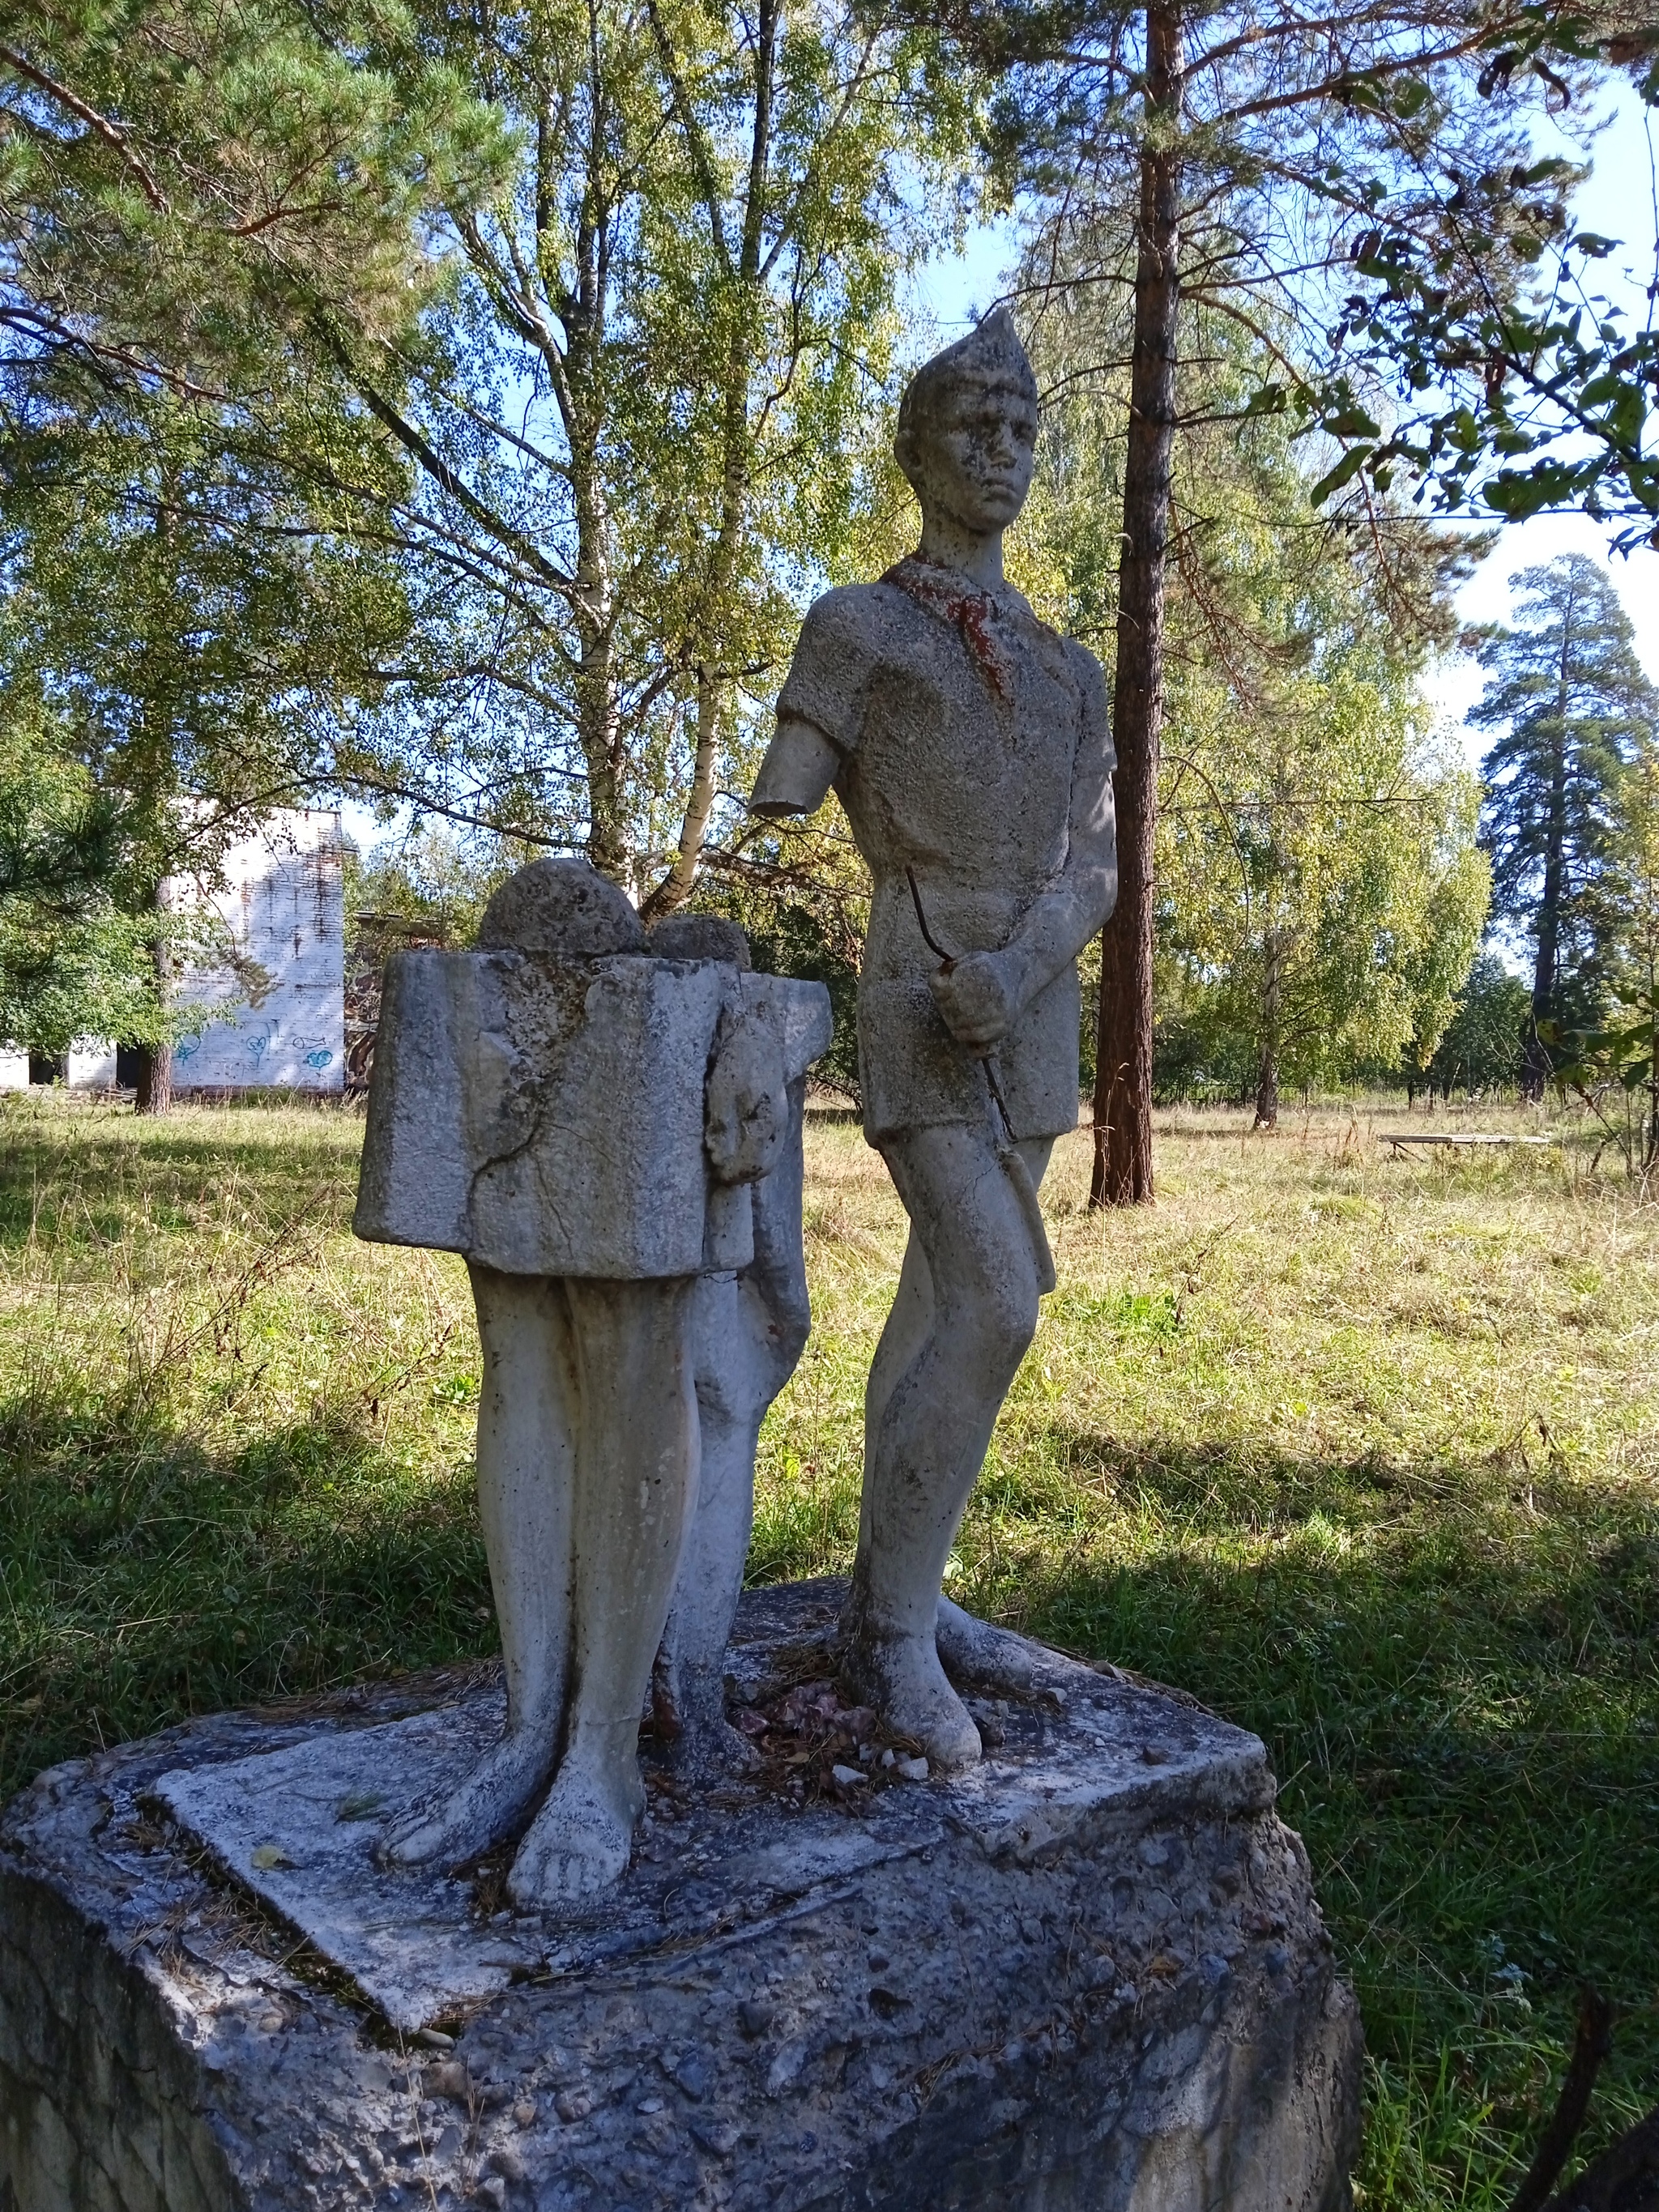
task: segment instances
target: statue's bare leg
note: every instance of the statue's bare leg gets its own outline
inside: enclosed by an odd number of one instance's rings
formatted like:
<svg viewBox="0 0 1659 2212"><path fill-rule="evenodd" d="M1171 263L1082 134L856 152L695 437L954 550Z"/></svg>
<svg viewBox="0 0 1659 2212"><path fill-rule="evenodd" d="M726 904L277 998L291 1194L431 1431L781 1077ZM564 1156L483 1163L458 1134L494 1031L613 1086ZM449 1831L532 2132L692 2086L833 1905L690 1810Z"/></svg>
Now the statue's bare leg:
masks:
<svg viewBox="0 0 1659 2212"><path fill-rule="evenodd" d="M509 1876L509 1892L519 1905L532 1907L574 1899L609 1885L625 1870L643 1797L636 1747L644 1690L669 1608L688 1516L697 1495L698 1438L690 1336L691 1278L641 1282L567 1281L579 1380L579 1419L572 1535L574 1639L565 1743L550 1792L521 1843Z"/></svg>
<svg viewBox="0 0 1659 2212"><path fill-rule="evenodd" d="M700 1452L698 1497L653 1676L653 1699L659 1726L672 1731L670 1758L678 1771L702 1778L753 1764L754 1754L724 1717L725 1651L742 1581L753 1518L755 1455L760 1425L770 1395L754 1376L757 1337L766 1328L759 1299L736 1275L701 1278L694 1292Z"/></svg>
<svg viewBox="0 0 1659 2212"><path fill-rule="evenodd" d="M379 1846L381 1856L398 1863L454 1863L483 1851L514 1828L552 1767L560 1737L571 1638L570 1501L574 1475L574 1372L564 1285L544 1278L508 1275L475 1264L471 1269L483 1358L477 1438L477 1474L480 1510L502 1644L507 1692L507 1728L502 1739L462 1782L412 1806L386 1826Z"/></svg>
<svg viewBox="0 0 1659 2212"><path fill-rule="evenodd" d="M933 1331L934 1316L933 1283L921 1240L912 1223L904 1251L898 1285L874 1355L865 1393L865 1466L875 1464L882 1419L895 1388L926 1346ZM861 1498L860 1547L867 1545L872 1493L866 1484Z"/></svg>
<svg viewBox="0 0 1659 2212"><path fill-rule="evenodd" d="M878 1345L866 1389L866 1466L874 1464L882 1417L894 1386L923 1348L933 1327L933 1287L921 1242L912 1227L906 1246L898 1288ZM936 1613L936 1647L947 1670L1017 1693L1030 1686L1031 1660L1019 1639L975 1618L941 1593ZM1021 1147L1035 1188L1041 1183L1050 1148L1048 1140L1027 1140ZM866 1488L861 1511L861 1534L867 1542L870 1493Z"/></svg>
<svg viewBox="0 0 1659 2212"><path fill-rule="evenodd" d="M754 1752L724 1717L725 1656L753 1524L755 1454L765 1412L792 1375L807 1340L811 1319L802 1243L804 1078L790 1085L791 1130L777 1168L753 1187L755 1252L751 1265L739 1274L702 1277L694 1293L696 1390L701 1431L699 1495L653 1678L653 1706L676 1734L670 1754L676 1769L691 1777L708 1777L754 1764Z"/></svg>
<svg viewBox="0 0 1659 2212"><path fill-rule="evenodd" d="M904 1133L882 1147L921 1249L904 1277L874 1365L866 1404L867 1452L860 1542L847 1613L847 1668L852 1686L896 1729L919 1741L933 1764L949 1770L980 1757L979 1734L941 1669L935 1640L942 1573L1003 1400L1036 1330L1039 1297L1036 1255L1015 1191L985 1128L953 1125ZM1048 1143L1037 1139L1021 1147L1035 1182L1046 1166Z"/></svg>

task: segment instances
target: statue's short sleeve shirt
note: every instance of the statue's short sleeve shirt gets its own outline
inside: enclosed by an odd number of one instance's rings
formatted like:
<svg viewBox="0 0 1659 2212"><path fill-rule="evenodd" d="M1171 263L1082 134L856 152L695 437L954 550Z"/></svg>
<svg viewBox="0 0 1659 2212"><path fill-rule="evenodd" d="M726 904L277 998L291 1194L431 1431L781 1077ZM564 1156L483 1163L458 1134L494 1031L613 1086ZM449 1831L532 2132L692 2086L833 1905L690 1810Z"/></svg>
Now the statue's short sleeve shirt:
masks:
<svg viewBox="0 0 1659 2212"><path fill-rule="evenodd" d="M831 591L811 608L777 707L781 745L792 724L805 723L829 740L840 761L834 783L875 885L859 998L859 1048L866 1133L872 1143L907 1127L984 1121L990 1109L984 1069L947 1031L926 981L939 963L921 937L905 871L914 870L933 935L954 954L1005 946L1034 899L1057 885L1066 866L1075 799L1104 789L1113 766L1102 671L1091 654L1045 627L1012 588L981 592L955 574L912 558L877 584ZM997 1050L1000 1085L1017 1138L1054 1136L1076 1126L1079 1085L1079 986L1073 962L1029 1003Z"/></svg>

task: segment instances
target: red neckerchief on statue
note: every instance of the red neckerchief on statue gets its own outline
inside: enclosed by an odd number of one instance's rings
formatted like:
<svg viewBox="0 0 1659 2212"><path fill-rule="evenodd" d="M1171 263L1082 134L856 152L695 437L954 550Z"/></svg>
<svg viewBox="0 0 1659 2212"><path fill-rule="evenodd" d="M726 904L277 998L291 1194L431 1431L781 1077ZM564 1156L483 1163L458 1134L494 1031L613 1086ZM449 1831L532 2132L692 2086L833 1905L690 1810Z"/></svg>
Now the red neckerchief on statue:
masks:
<svg viewBox="0 0 1659 2212"><path fill-rule="evenodd" d="M881 580L907 592L919 605L957 629L970 660L995 697L1005 706L1012 703L1015 673L1008 655L994 633L994 622L1002 610L994 594L974 585L962 572L912 553L888 569Z"/></svg>

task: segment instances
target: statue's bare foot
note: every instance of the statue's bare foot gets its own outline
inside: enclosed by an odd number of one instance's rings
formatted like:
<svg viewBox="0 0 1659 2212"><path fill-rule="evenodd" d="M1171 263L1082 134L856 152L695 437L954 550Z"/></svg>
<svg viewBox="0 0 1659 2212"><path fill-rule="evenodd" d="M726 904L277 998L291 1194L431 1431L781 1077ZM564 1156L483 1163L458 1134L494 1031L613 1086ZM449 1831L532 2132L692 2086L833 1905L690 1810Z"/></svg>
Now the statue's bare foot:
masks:
<svg viewBox="0 0 1659 2212"><path fill-rule="evenodd" d="M670 1668L659 1653L653 1680L653 1714L659 1737L665 1739L665 1763L674 1774L690 1782L714 1783L753 1771L761 1762L753 1745L725 1717L723 1666L709 1668Z"/></svg>
<svg viewBox="0 0 1659 2212"><path fill-rule="evenodd" d="M611 1886L625 1872L630 1857L639 1796L611 1785L574 1760L567 1759L514 1857L507 1881L508 1894L520 1908L533 1910L573 1903Z"/></svg>
<svg viewBox="0 0 1659 2212"><path fill-rule="evenodd" d="M507 1735L459 1786L438 1790L410 1804L386 1824L374 1848L376 1859L387 1865L453 1864L478 1855L511 1832L539 1790L552 1760L551 1731L525 1729Z"/></svg>
<svg viewBox="0 0 1659 2212"><path fill-rule="evenodd" d="M936 1619L936 1645L941 1662L958 1678L964 1676L1006 1692L1030 1692L1036 1678L1036 1656L1024 1638L977 1619L941 1595Z"/></svg>
<svg viewBox="0 0 1659 2212"><path fill-rule="evenodd" d="M981 1741L974 1722L945 1675L933 1636L878 1636L866 1630L850 1638L842 1668L849 1686L862 1701L873 1707L890 1730L917 1742L934 1770L949 1771L975 1764L982 1756Z"/></svg>
<svg viewBox="0 0 1659 2212"><path fill-rule="evenodd" d="M762 1762L751 1741L722 1717L712 1722L701 1719L689 1723L667 1753L667 1764L672 1772L688 1782L715 1783L754 1771Z"/></svg>

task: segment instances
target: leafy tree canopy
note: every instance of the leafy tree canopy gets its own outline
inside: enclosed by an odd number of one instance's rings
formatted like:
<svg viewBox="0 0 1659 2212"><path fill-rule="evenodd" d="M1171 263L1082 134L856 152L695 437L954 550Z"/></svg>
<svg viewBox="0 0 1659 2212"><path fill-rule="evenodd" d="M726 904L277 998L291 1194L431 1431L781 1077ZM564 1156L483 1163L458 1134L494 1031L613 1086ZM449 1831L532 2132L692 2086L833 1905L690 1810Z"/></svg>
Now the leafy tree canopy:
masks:
<svg viewBox="0 0 1659 2212"><path fill-rule="evenodd" d="M459 246L455 284L408 345L343 337L339 367L410 471L400 492L364 486L357 530L398 548L416 614L416 647L394 671L386 713L365 732L355 775L388 800L585 851L659 912L690 893L705 836L738 829L734 805L806 589L846 561L868 501L868 430L896 360L897 281L958 217L953 189L966 178L972 86L937 68L938 39L877 10L771 0L748 15L674 0L637 9L604 1L581 17L541 0L484 19L431 9L424 19L433 49L496 102L515 136L513 173L476 207L447 211Z"/></svg>
<svg viewBox="0 0 1659 2212"><path fill-rule="evenodd" d="M11 694L0 707L0 1039L17 1039L54 1057L85 1034L157 1040L167 1032L142 927L118 909L108 887L123 864L125 825L119 804L98 788L58 723L34 701Z"/></svg>
<svg viewBox="0 0 1659 2212"><path fill-rule="evenodd" d="M1458 996L1452 1017L1425 1066L1409 1052L1402 1069L1409 1092L1423 1086L1448 1098L1456 1088L1471 1094L1513 1087L1521 1081L1530 994L1528 988L1496 952L1486 951L1478 956Z"/></svg>
<svg viewBox="0 0 1659 2212"><path fill-rule="evenodd" d="M1469 547L1387 504L1364 530L1312 508L1305 453L1285 415L1246 409L1263 370L1263 349L1228 317L1190 302L1182 345L1188 368L1171 490L1173 567L1165 656L1169 676L1158 799L1159 1083L1176 1079L1253 1092L1271 1121L1279 1084L1333 1079L1409 1048L1427 1059L1446 1026L1478 944L1487 898L1487 868L1474 842L1479 799L1473 778L1430 732L1417 683L1428 649L1451 635L1449 589L1465 572ZM1053 619L1110 652L1120 466L1099 363L1116 352L1103 310L1077 304L1038 323L1035 346L1040 373L1051 387L1038 485L1011 556L1011 569Z"/></svg>
<svg viewBox="0 0 1659 2212"><path fill-rule="evenodd" d="M1397 473L1415 477L1443 512L1480 502L1509 520L1570 506L1617 524L1615 550L1659 544L1659 456L1651 443L1659 382L1659 337L1650 310L1605 286L1605 270L1621 241L1582 225L1570 205L1577 172L1566 161L1494 145L1459 153L1435 129L1414 151L1417 190L1401 193L1397 178L1377 169L1353 179L1358 210L1351 237L1352 286L1330 324L1331 360L1295 391L1298 410L1336 435L1344 449L1322 489L1362 477L1384 490ZM1556 112L1585 111L1608 69L1624 69L1649 109L1659 105L1659 29L1636 25L1621 7L1536 7L1485 28L1480 93L1496 99L1530 76L1547 84ZM1437 126L1436 88L1413 90ZM1419 217L1425 196L1439 218L1425 228ZM1629 243L1646 259L1648 241L1639 232Z"/></svg>

